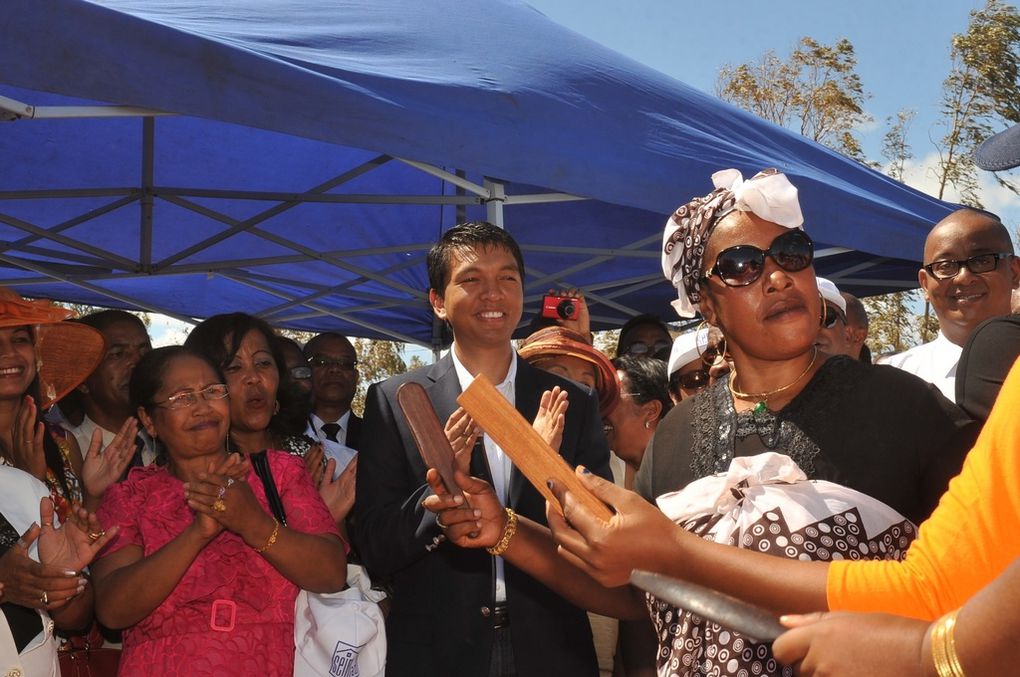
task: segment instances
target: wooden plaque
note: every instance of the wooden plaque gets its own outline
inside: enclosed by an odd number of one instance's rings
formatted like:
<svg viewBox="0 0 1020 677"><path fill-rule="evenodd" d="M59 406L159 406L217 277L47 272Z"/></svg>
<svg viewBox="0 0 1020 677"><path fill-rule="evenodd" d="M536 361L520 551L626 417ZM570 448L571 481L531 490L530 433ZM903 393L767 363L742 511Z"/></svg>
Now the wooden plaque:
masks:
<svg viewBox="0 0 1020 677"><path fill-rule="evenodd" d="M499 445L536 489L558 510L563 512L559 502L547 486L547 480L553 479L562 484L591 512L607 523L613 515L612 510L586 488L561 456L549 446L527 420L497 391L488 378L480 374L458 398L458 402L470 415L475 422Z"/></svg>
<svg viewBox="0 0 1020 677"><path fill-rule="evenodd" d="M396 394L398 403L406 418L425 465L438 471L449 493L455 496L464 496L454 479L455 455L443 428L423 386L413 382L406 382L399 387Z"/></svg>

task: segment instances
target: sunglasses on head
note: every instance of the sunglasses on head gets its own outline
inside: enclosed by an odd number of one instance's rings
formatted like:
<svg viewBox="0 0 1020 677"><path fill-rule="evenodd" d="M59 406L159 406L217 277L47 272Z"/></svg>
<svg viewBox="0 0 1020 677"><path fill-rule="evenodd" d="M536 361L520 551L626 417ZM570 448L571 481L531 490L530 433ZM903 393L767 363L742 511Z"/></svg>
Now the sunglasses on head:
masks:
<svg viewBox="0 0 1020 677"><path fill-rule="evenodd" d="M690 391L698 391L708 386L710 378L708 371L705 369L699 369L694 371L679 375L679 383L681 388Z"/></svg>
<svg viewBox="0 0 1020 677"><path fill-rule="evenodd" d="M838 308L831 306L828 304L824 304L824 313L822 323L823 328L830 329L834 327L837 321L841 321L846 326L846 319Z"/></svg>
<svg viewBox="0 0 1020 677"><path fill-rule="evenodd" d="M726 285L732 287L742 287L752 284L760 278L763 272L766 257L771 257L779 267L788 272L798 272L810 266L813 260L813 242L807 234L798 229L793 229L775 238L766 251L752 245L739 245L727 248L719 253L712 268L705 274L705 278L715 275Z"/></svg>

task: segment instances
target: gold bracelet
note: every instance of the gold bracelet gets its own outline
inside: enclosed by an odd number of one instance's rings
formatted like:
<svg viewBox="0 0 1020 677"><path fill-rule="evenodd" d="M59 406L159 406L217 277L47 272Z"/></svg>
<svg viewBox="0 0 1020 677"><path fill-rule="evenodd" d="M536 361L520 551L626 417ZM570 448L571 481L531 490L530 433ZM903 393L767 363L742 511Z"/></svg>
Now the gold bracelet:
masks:
<svg viewBox="0 0 1020 677"><path fill-rule="evenodd" d="M501 556L508 548L511 540L516 532L518 521L518 516L510 507L505 508L507 519L501 538L495 545L486 549L489 554L495 556Z"/></svg>
<svg viewBox="0 0 1020 677"><path fill-rule="evenodd" d="M954 634L955 625L959 609L946 614L933 624L930 638L933 662L937 673L939 677L966 677L956 652Z"/></svg>
<svg viewBox="0 0 1020 677"><path fill-rule="evenodd" d="M280 523L274 516L274 528L266 543L262 547L254 549L256 553L263 553L266 551L276 543L279 531Z"/></svg>

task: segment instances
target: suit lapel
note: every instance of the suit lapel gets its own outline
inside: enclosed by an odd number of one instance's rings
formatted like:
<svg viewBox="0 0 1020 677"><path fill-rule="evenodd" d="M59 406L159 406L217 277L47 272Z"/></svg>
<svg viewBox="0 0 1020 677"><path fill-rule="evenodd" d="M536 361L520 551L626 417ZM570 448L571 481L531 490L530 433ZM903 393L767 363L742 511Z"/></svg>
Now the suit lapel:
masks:
<svg viewBox="0 0 1020 677"><path fill-rule="evenodd" d="M542 392L542 388L539 382L537 370L518 356L517 369L517 376L515 380L515 402L516 408L528 422L532 423L539 408ZM508 498L508 506L513 507L518 506L521 494L528 483L527 479L514 464L511 471Z"/></svg>

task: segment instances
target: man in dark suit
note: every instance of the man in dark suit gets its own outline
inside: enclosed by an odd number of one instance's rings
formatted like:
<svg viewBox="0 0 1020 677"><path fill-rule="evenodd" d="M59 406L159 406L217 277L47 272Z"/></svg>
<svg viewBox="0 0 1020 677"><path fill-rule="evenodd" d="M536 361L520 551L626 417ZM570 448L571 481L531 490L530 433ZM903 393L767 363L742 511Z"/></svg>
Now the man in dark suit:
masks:
<svg viewBox="0 0 1020 677"><path fill-rule="evenodd" d="M304 353L311 371L312 410L306 435L321 442L327 459L332 458L337 461L336 473L341 472L353 458L360 445L360 433L362 420L350 410L359 379L357 354L354 347L347 338L339 334L329 332L319 334L307 342Z"/></svg>
<svg viewBox="0 0 1020 677"><path fill-rule="evenodd" d="M436 316L453 327L454 342L448 355L435 364L391 379L369 388L357 482L354 540L373 578L390 581L394 600L387 621L388 654L387 676L592 676L598 671L586 614L519 570L483 550L461 549L442 541L435 516L420 505L431 492L425 480L425 468L395 396L398 387L409 380L424 385L439 418L445 422L457 408L456 398L476 374L484 373L529 421L537 414L542 393L557 385L567 391L570 402L559 452L571 466L581 464L608 478L608 447L601 429L596 398L590 391L554 375L537 370L518 358L509 340L522 315L524 266L518 245L505 231L486 223L468 223L447 231L429 253L430 302ZM486 435L474 446L471 472L490 482L503 502L521 515L545 523L544 500Z"/></svg>

